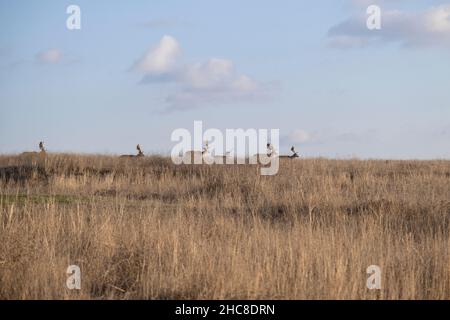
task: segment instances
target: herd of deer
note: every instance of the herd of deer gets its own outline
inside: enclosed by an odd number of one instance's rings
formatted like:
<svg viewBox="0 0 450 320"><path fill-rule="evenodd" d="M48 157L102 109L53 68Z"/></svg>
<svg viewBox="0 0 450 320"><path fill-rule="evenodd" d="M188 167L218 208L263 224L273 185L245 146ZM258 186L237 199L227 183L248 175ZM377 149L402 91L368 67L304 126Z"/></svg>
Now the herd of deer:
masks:
<svg viewBox="0 0 450 320"><path fill-rule="evenodd" d="M207 141L204 146L202 151L189 151L185 153L184 157L191 158L192 161L196 157L201 158L210 157L208 143ZM258 160L263 157L271 157L277 155L277 154L273 146L269 142L267 145L267 150L266 154L258 154L252 155ZM291 155L278 155L279 158L286 158L290 159L299 158L299 155L294 146L290 149L292 153ZM220 161L220 163L225 163L227 159L231 157L231 152L227 152L226 155L212 156L216 159Z"/></svg>
<svg viewBox="0 0 450 320"><path fill-rule="evenodd" d="M30 152L23 152L20 156L28 157L32 157L45 158L46 154L46 151L44 147L44 143L41 141L39 144L40 151ZM208 155L208 142L206 142L204 147L202 151L190 151L186 152L185 156L192 158L198 156L202 158ZM139 144L136 147L138 153L135 155L121 155L120 158L137 158L144 157L144 154ZM298 151L297 153L293 145L290 149L292 153L291 155L280 155L279 158L289 158L291 159L299 157ZM273 147L269 142L267 145L267 152L266 156L270 157L276 155L275 149ZM224 160L229 156L230 152L227 152L227 156L215 156L221 158ZM256 157L261 157L257 153Z"/></svg>

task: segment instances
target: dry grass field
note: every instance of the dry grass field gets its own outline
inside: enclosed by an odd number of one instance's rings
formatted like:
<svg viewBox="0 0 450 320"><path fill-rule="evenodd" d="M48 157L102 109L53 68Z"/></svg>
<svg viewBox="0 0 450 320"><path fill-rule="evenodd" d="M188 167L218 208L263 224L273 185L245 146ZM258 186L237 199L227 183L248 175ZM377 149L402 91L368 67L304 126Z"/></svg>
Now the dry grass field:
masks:
<svg viewBox="0 0 450 320"><path fill-rule="evenodd" d="M262 177L255 165L209 165L174 166L168 158L119 159L114 157L50 154L33 165L30 160L12 156L0 156L0 299L362 299L450 299L450 161L379 161L308 159L282 161L278 175ZM382 271L382 290L368 290L366 268L370 265L379 265ZM70 290L66 288L67 267L74 264L81 267L81 290Z"/></svg>

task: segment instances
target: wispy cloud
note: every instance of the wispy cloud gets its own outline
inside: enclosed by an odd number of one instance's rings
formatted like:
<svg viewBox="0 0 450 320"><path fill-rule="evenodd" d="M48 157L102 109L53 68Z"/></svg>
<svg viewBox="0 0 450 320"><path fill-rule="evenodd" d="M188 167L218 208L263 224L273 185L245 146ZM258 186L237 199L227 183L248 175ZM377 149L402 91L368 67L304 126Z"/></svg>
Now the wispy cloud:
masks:
<svg viewBox="0 0 450 320"><path fill-rule="evenodd" d="M164 111L184 110L207 105L212 105L234 103L246 101L253 101L265 96L270 86L261 84L247 75L237 71L234 64L231 60L222 58L211 58L204 62L185 65L179 65L178 60L181 50L177 40L170 36L164 36L157 45L153 47L140 59L131 68L144 74L141 83L146 84L172 82L176 84L176 90L166 97L166 106Z"/></svg>
<svg viewBox="0 0 450 320"><path fill-rule="evenodd" d="M54 48L53 48L43 51L42 51L36 54L35 58L37 62L41 63L50 64L57 64L61 62L63 58L63 53L60 49Z"/></svg>
<svg viewBox="0 0 450 320"><path fill-rule="evenodd" d="M139 23L139 26L144 28L155 29L165 29L165 30L170 28L183 27L191 26L191 23L188 22L183 20L177 19L173 18L175 19L155 19Z"/></svg>
<svg viewBox="0 0 450 320"><path fill-rule="evenodd" d="M450 4L433 7L417 13L413 13L396 10L382 10L381 20L382 24L381 30L368 30L366 26L366 21L367 17L365 11L361 10L361 15L352 17L336 25L329 29L328 34L329 42L331 46L341 48L361 47L373 44L390 43L396 43L404 47L444 46L445 47L450 47Z"/></svg>

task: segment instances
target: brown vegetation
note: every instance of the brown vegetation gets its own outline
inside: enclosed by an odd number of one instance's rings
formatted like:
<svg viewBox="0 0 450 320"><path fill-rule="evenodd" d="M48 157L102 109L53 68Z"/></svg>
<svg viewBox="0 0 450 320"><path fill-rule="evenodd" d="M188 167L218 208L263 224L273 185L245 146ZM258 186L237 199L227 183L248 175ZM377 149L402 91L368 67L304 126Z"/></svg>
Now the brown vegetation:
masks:
<svg viewBox="0 0 450 320"><path fill-rule="evenodd" d="M255 165L173 165L168 158L146 157L139 159L47 154L43 162L30 164L19 157L0 156L0 299L169 299L255 299L450 299L450 161L374 161L307 159L282 161L277 176L261 176ZM81 290L67 290L65 269L72 264L80 265L82 274ZM366 289L366 267L375 264L382 268L382 290Z"/></svg>

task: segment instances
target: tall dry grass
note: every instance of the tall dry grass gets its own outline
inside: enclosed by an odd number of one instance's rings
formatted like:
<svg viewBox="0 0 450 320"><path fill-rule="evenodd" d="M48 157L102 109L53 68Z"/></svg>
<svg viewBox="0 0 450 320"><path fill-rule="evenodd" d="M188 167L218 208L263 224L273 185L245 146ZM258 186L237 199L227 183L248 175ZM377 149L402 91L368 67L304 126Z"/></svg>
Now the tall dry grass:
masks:
<svg viewBox="0 0 450 320"><path fill-rule="evenodd" d="M277 176L260 176L256 166L174 166L167 158L153 157L125 160L102 156L48 155L45 162L34 163L19 157L0 156L0 299L342 299L450 299L449 221L450 217L450 161L371 161L314 159L283 161ZM67 267L74 264L81 267L82 290L70 290L66 288ZM366 268L374 264L382 268L382 290L368 290Z"/></svg>

